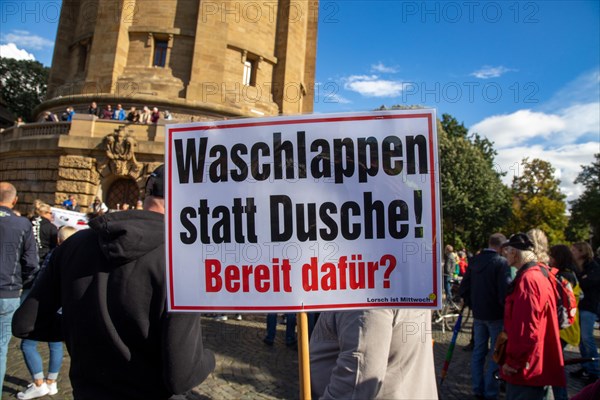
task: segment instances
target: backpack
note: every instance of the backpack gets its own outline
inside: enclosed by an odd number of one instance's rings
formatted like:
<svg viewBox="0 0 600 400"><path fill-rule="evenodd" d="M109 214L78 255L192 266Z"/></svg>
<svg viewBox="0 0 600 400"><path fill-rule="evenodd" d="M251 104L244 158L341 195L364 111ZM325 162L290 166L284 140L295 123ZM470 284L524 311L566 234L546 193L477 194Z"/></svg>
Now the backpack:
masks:
<svg viewBox="0 0 600 400"><path fill-rule="evenodd" d="M577 310L577 304L576 297L574 294L572 285L566 278L551 271L549 271L547 266L541 265L541 271L550 281L556 292L557 302L557 312L559 329L564 329L570 327L575 321Z"/></svg>

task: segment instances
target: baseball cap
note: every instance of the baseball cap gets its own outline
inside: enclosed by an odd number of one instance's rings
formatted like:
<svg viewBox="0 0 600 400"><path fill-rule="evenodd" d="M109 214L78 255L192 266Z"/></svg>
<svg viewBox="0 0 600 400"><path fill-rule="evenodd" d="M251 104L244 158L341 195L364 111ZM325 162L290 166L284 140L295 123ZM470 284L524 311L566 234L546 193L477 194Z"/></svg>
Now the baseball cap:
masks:
<svg viewBox="0 0 600 400"><path fill-rule="evenodd" d="M157 197L164 198L164 164L162 164L153 171L148 178L146 182L145 189L146 196L150 195Z"/></svg>
<svg viewBox="0 0 600 400"><path fill-rule="evenodd" d="M533 250L534 245L530 238L524 233L517 233L512 235L511 235L509 239L504 243L503 243L502 247L511 247L515 248L519 250Z"/></svg>

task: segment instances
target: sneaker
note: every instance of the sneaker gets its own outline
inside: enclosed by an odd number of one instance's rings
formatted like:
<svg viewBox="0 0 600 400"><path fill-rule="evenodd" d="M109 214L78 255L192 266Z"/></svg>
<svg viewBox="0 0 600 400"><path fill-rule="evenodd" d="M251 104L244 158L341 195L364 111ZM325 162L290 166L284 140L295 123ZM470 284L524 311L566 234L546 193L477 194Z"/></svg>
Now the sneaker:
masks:
<svg viewBox="0 0 600 400"><path fill-rule="evenodd" d="M235 318L237 321L241 321L242 319L242 315L240 314L236 314Z"/></svg>
<svg viewBox="0 0 600 400"><path fill-rule="evenodd" d="M56 381L50 384L47 384L49 390L48 394L51 396L56 395L58 392L57 383Z"/></svg>
<svg viewBox="0 0 600 400"><path fill-rule="evenodd" d="M228 319L229 318L225 315L219 315L215 317L215 320L218 321L227 321Z"/></svg>
<svg viewBox="0 0 600 400"><path fill-rule="evenodd" d="M269 346L273 346L274 345L274 341L270 340L266 338L264 338L263 340L263 344L264 343Z"/></svg>
<svg viewBox="0 0 600 400"><path fill-rule="evenodd" d="M27 389L23 392L19 392L16 397L21 400L32 399L45 396L49 393L49 388L45 382L38 386L33 383L28 385Z"/></svg>

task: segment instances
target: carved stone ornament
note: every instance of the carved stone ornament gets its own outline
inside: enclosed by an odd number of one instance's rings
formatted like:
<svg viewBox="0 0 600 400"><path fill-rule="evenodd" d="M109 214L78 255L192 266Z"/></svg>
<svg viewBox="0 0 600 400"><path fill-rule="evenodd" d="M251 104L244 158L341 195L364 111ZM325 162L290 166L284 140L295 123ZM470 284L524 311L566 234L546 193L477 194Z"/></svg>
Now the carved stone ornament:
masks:
<svg viewBox="0 0 600 400"><path fill-rule="evenodd" d="M110 171L115 175L122 176L129 176L135 179L139 176L142 169L142 165L136 161L135 154L135 148L137 144L136 140L130 136L126 136L124 127L120 127L113 133L106 136L103 142Z"/></svg>

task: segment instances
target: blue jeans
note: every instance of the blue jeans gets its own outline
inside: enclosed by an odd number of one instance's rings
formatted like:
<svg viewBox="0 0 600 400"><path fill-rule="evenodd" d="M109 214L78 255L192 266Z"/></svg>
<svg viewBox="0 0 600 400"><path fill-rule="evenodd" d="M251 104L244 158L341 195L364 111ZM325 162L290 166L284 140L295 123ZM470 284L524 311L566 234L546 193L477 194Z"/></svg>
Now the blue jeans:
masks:
<svg viewBox="0 0 600 400"><path fill-rule="evenodd" d="M499 390L498 381L494 378L494 374L499 368L497 364L492 360L491 355L496 338L502 330L503 326L503 320L484 320L474 319L474 345L471 364L472 383L474 394L482 396L486 398L497 398ZM486 359L488 359L487 368L486 367Z"/></svg>
<svg viewBox="0 0 600 400"><path fill-rule="evenodd" d="M0 301L0 391L3 384L6 371L7 356L9 343L12 336L12 318L20 303L20 298L1 298Z"/></svg>
<svg viewBox="0 0 600 400"><path fill-rule="evenodd" d="M288 313L290 314L285 314L286 318L286 335L285 340L286 344L290 345L296 343L296 336L295 332L296 322L296 314L292 313ZM274 342L276 332L277 320L277 314L273 313L274 314L267 314L267 334L265 339L270 342Z"/></svg>
<svg viewBox="0 0 600 400"><path fill-rule="evenodd" d="M598 356L598 351L594 336L594 324L597 318L596 313L584 310L580 310L580 317L581 339L579 347L581 355L584 358L592 357L597 358ZM598 361L593 362L583 363L582 366L589 374L600 378L600 370Z"/></svg>
<svg viewBox="0 0 600 400"><path fill-rule="evenodd" d="M33 340L24 339L21 343L21 347L26 365L33 379L44 379L42 359L37 349L38 342ZM49 366L47 379L56 380L60 371L63 359L63 347L62 342L48 342L50 356L49 357Z"/></svg>
<svg viewBox="0 0 600 400"><path fill-rule="evenodd" d="M549 391L549 387L545 386L531 386L515 385L508 383L506 385L506 400L544 400L548 398Z"/></svg>
<svg viewBox="0 0 600 400"><path fill-rule="evenodd" d="M451 282L452 276L445 275L444 278L444 286L446 297L446 301L452 300L451 286Z"/></svg>

